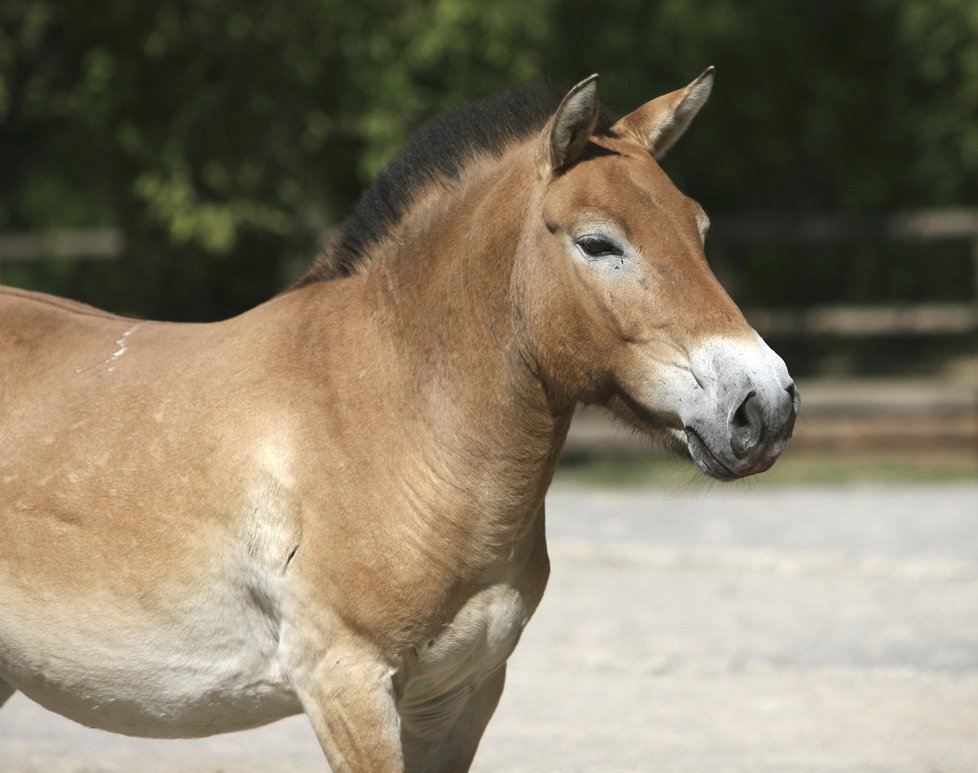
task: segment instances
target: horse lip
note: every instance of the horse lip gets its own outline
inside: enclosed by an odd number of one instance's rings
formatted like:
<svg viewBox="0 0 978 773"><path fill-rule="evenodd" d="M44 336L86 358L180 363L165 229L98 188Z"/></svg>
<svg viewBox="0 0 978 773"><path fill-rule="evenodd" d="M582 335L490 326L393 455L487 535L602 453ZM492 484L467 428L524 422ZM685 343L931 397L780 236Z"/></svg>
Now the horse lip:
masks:
<svg viewBox="0 0 978 773"><path fill-rule="evenodd" d="M790 435L786 436L769 448L767 453L754 463L738 464L733 464L723 461L720 457L705 441L701 435L691 426L687 425L685 429L688 449L694 460L700 462L700 466L711 476L723 481L732 481L763 472L771 468L781 455L790 440ZM700 453L695 453L694 449Z"/></svg>
<svg viewBox="0 0 978 773"><path fill-rule="evenodd" d="M725 481L732 481L751 473L742 473L734 471L725 463L719 457L710 447L696 430L688 424L685 428L688 449L694 460L700 462L701 468L713 477Z"/></svg>

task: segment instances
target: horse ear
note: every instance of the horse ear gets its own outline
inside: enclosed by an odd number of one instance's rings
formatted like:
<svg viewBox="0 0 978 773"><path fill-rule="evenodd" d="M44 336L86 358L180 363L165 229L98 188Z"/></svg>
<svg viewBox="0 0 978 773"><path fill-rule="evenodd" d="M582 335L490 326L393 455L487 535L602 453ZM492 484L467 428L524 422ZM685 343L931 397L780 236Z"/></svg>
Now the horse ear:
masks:
<svg viewBox="0 0 978 773"><path fill-rule="evenodd" d="M705 103L711 91L714 79L715 68L711 66L686 87L659 97L647 103L622 118L612 127L612 131L629 136L645 146L656 159L661 159L669 149L680 137Z"/></svg>
<svg viewBox="0 0 978 773"><path fill-rule="evenodd" d="M599 114L599 103L597 85L599 75L593 74L573 87L563 98L555 113L549 120L543 132L544 145L541 151L541 173L545 175L554 173L566 168L575 162L595 129Z"/></svg>

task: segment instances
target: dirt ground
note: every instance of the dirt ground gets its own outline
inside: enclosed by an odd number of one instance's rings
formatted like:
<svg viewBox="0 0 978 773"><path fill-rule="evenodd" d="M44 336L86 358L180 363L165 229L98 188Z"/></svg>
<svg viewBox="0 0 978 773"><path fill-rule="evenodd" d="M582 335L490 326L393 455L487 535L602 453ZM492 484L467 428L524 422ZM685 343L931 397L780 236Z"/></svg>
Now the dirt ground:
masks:
<svg viewBox="0 0 978 773"><path fill-rule="evenodd" d="M923 487L862 486L752 490L747 486L692 492L664 488L624 491L560 488L550 494L548 516L553 572L547 594L510 663L507 689L473 767L479 771L879 772L962 773L978 770L978 484L934 485ZM86 729L48 713L18 694L0 712L0 770L6 773L136 771L236 772L325 770L325 765L305 718L299 716L258 730L195 741L142 741Z"/></svg>

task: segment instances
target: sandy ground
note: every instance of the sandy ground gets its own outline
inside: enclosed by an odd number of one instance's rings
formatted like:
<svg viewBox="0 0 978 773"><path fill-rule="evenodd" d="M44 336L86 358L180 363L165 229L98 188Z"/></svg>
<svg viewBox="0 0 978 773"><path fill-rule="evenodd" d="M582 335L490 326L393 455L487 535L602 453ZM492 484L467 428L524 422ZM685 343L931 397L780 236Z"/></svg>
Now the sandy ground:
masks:
<svg viewBox="0 0 978 773"><path fill-rule="evenodd" d="M617 492L561 488L552 492L548 513L553 572L547 596L511 660L507 690L482 744L475 771L812 771L869 771L943 773L978 771L978 484L918 488L716 489L694 494L664 489ZM89 730L49 713L17 695L0 712L0 772L243 771L324 771L325 765L305 718L299 716L258 730L195 741L143 741Z"/></svg>

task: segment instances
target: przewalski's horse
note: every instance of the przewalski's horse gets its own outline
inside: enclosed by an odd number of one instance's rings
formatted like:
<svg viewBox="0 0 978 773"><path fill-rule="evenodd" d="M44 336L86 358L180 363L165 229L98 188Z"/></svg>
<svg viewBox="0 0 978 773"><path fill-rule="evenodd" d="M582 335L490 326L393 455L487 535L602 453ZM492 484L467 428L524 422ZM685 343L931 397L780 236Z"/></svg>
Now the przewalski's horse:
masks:
<svg viewBox="0 0 978 773"><path fill-rule="evenodd" d="M766 470L779 456L791 434L799 400L785 366L750 327L709 270L702 247L708 221L700 207L676 189L655 161L677 140L710 94L713 71L615 121L599 110L595 76L577 85L558 103L515 94L450 113L415 138L362 201L318 266L295 287L240 317L213 324L171 324L122 318L72 301L11 289L0 296L0 697L17 689L52 710L91 726L144 737L198 736L251 727L305 710L336 771L462 770L468 766L503 687L505 664L548 582L543 503L576 402L604 404L632 425L681 447L706 474L725 481Z"/></svg>

